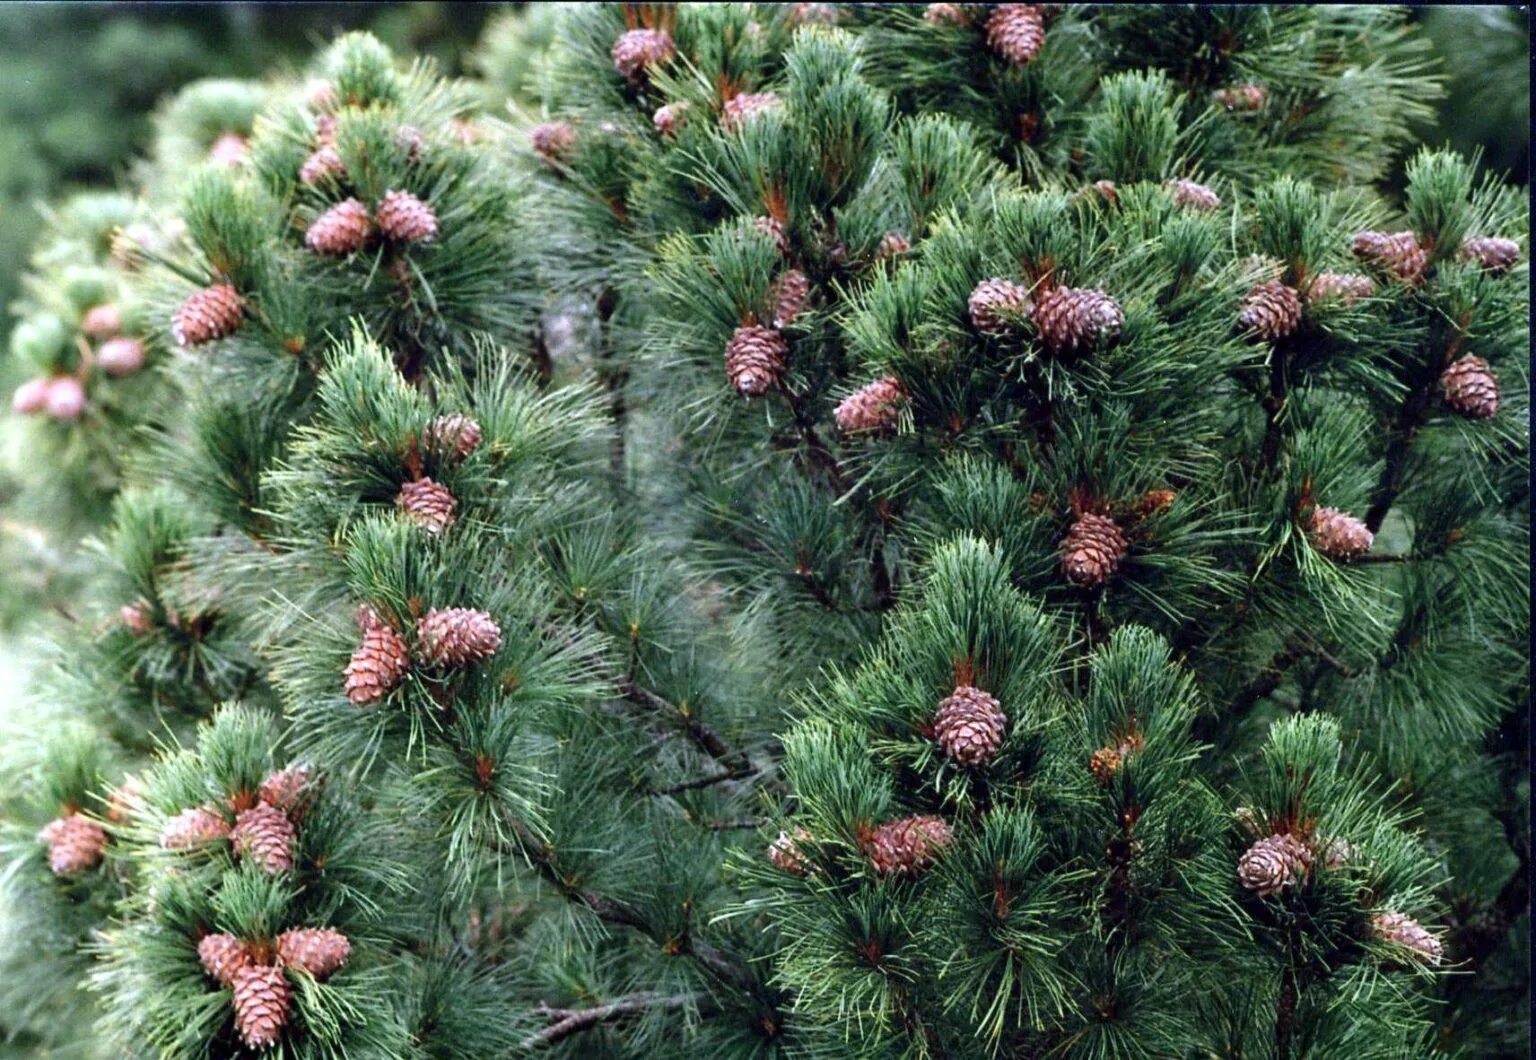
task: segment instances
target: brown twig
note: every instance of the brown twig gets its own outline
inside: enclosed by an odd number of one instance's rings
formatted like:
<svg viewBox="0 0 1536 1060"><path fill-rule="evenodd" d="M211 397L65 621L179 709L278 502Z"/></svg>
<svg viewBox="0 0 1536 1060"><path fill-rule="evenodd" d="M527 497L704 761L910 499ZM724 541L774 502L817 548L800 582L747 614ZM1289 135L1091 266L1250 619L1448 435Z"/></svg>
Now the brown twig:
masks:
<svg viewBox="0 0 1536 1060"><path fill-rule="evenodd" d="M640 1012L658 1009L668 1010L693 1006L702 1013L715 1011L714 1003L707 994L697 993L665 995L647 991L625 996L604 1004L582 1009L556 1008L541 1004L537 1009L538 1014L554 1021L547 1027L525 1038L521 1047L528 1049L554 1044L597 1025Z"/></svg>

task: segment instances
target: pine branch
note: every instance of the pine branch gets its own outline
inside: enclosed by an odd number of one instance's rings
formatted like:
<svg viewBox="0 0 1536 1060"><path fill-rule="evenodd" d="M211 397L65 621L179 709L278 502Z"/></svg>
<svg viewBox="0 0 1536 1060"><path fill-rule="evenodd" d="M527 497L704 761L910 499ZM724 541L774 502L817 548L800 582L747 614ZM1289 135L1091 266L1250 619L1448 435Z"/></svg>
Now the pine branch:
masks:
<svg viewBox="0 0 1536 1060"><path fill-rule="evenodd" d="M631 681L625 681L621 687L621 692L625 699L665 716L680 718L689 737L707 754L727 767L737 777L746 776L753 772L752 764L745 753L732 748L709 726L697 718L687 706L674 704L661 696Z"/></svg>
<svg viewBox="0 0 1536 1060"><path fill-rule="evenodd" d="M521 1047L528 1049L551 1045L602 1023L649 1010L669 1010L693 1006L703 1013L717 1011L713 1001L706 993L663 995L647 991L625 996L608 1003L584 1009L563 1009L542 1004L535 1010L539 1015L554 1020L548 1027L525 1038Z"/></svg>

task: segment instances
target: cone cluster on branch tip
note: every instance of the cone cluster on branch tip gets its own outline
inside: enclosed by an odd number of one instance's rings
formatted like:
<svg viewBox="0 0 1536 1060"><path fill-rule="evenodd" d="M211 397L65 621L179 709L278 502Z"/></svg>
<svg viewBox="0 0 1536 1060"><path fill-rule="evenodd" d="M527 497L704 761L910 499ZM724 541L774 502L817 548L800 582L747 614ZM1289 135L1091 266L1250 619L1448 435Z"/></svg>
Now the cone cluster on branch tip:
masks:
<svg viewBox="0 0 1536 1060"><path fill-rule="evenodd" d="M923 19L932 25L953 26L963 26L969 24L971 20L969 5L949 3L932 3L926 6Z"/></svg>
<svg viewBox="0 0 1536 1060"><path fill-rule="evenodd" d="M224 933L215 933L204 936L197 944L197 951L200 962L206 974L227 988L233 986L235 973L253 963L250 950L243 940Z"/></svg>
<svg viewBox="0 0 1536 1060"><path fill-rule="evenodd" d="M1123 310L1117 301L1102 290L1059 286L1047 291L1036 299L1032 315L1043 344L1054 355L1065 355L1089 349L1097 345L1114 341L1120 334L1124 324Z"/></svg>
<svg viewBox="0 0 1536 1060"><path fill-rule="evenodd" d="M232 976L233 1003L236 1027L242 1039L251 1049L265 1049L276 1042L287 1024L292 1003L292 989L282 969L272 965L251 964L237 969Z"/></svg>
<svg viewBox="0 0 1536 1060"><path fill-rule="evenodd" d="M1497 414L1500 402L1499 380L1485 359L1472 355L1466 355L1448 366L1441 375L1440 383L1443 397L1448 407L1460 414L1472 418L1488 418Z"/></svg>
<svg viewBox="0 0 1536 1060"><path fill-rule="evenodd" d="M1173 201L1177 206L1200 210L1217 210L1222 204L1220 197L1209 186L1187 179L1174 179L1167 182L1167 186L1172 196Z"/></svg>
<svg viewBox="0 0 1536 1060"><path fill-rule="evenodd" d="M303 184L314 185L326 179L339 179L345 176L347 172L346 167L337 149L332 144L323 144L310 154L301 165L298 177Z"/></svg>
<svg viewBox="0 0 1536 1060"><path fill-rule="evenodd" d="M48 859L50 870L57 876L65 877L78 875L96 866L104 858L107 836L102 827L81 813L73 812L50 821L38 834L38 839L48 847Z"/></svg>
<svg viewBox="0 0 1536 1060"><path fill-rule="evenodd" d="M810 292L810 281L806 274L798 269L789 269L782 273L775 279L770 295L773 302L773 327L784 328L794 321L806 303Z"/></svg>
<svg viewBox="0 0 1536 1060"><path fill-rule="evenodd" d="M410 667L410 655L408 645L393 628L382 622L374 622L364 625L361 644L351 657L344 671L344 690L350 702L358 706L370 706L382 701L404 678Z"/></svg>
<svg viewBox="0 0 1536 1060"><path fill-rule="evenodd" d="M810 833L802 827L796 827L792 833L781 830L776 839L769 844L767 855L770 862L782 871L797 876L806 876L812 868L800 845L810 840Z"/></svg>
<svg viewBox="0 0 1536 1060"><path fill-rule="evenodd" d="M725 102L719 119L721 128L728 132L738 131L751 117L776 108L782 103L780 98L774 91L761 93L739 93Z"/></svg>
<svg viewBox="0 0 1536 1060"><path fill-rule="evenodd" d="M1269 897L1300 882L1310 870L1312 862L1312 852L1307 844L1292 834L1282 833L1263 838L1255 842L1240 858L1237 865L1238 880L1245 889L1255 892L1259 897Z"/></svg>
<svg viewBox="0 0 1536 1060"><path fill-rule="evenodd" d="M172 323L172 335L179 346L192 347L226 337L239 327L245 313L245 300L234 287L226 283L218 283L194 292L175 311Z"/></svg>
<svg viewBox="0 0 1536 1060"><path fill-rule="evenodd" d="M483 436L482 427L476 419L461 413L451 413L436 418L429 423L423 433L424 444L430 449L454 455L459 460L465 459L479 447Z"/></svg>
<svg viewBox="0 0 1536 1060"><path fill-rule="evenodd" d="M1031 4L1000 4L995 7L987 19L985 30L988 47L998 56L1015 65L1024 65L1036 58L1042 46L1045 32L1044 17L1040 6Z"/></svg>
<svg viewBox="0 0 1536 1060"><path fill-rule="evenodd" d="M1006 733L1007 717L999 701L988 692L970 685L959 685L940 703L932 723L935 740L945 755L961 766L974 767L986 764L996 755Z"/></svg>
<svg viewBox="0 0 1536 1060"><path fill-rule="evenodd" d="M779 253L787 256L791 251L787 232L783 223L770 216L758 216L753 219L752 224L753 229L769 237L773 242Z"/></svg>
<svg viewBox="0 0 1536 1060"><path fill-rule="evenodd" d="M674 135L689 108L688 101L678 101L666 104L656 109L653 115L653 125L657 132L664 136Z"/></svg>
<svg viewBox="0 0 1536 1060"><path fill-rule="evenodd" d="M1102 587L1116 572L1129 551L1129 542L1124 532L1112 517L1086 511L1072 523L1062 543L1061 570L1068 582L1081 588L1094 589Z"/></svg>
<svg viewBox="0 0 1536 1060"><path fill-rule="evenodd" d="M1500 237L1469 237L1464 239L1459 249L1459 257L1464 261L1476 261L1483 269L1496 273L1502 273L1513 267L1519 260L1520 248L1516 241Z"/></svg>
<svg viewBox="0 0 1536 1060"><path fill-rule="evenodd" d="M227 132L218 137L210 147L207 158L210 163L233 168L243 165L249 159L249 147L245 138L235 133Z"/></svg>
<svg viewBox="0 0 1536 1060"><path fill-rule="evenodd" d="M877 260L886 260L906 254L911 248L911 243L909 238L901 232L889 231L882 237L877 247L875 256Z"/></svg>
<svg viewBox="0 0 1536 1060"><path fill-rule="evenodd" d="M931 866L951 843L954 835L944 818L930 815L914 815L886 822L868 830L863 842L865 852L876 872L883 876L911 876Z"/></svg>
<svg viewBox="0 0 1536 1060"><path fill-rule="evenodd" d="M301 809L313 779L308 768L302 765L293 765L269 774L260 784L258 794L260 801L292 816Z"/></svg>
<svg viewBox="0 0 1536 1060"><path fill-rule="evenodd" d="M1416 284L1422 280L1429 263L1428 255L1416 234L1410 231L1387 233L1376 231L1362 231L1353 238L1353 252L1356 257L1385 271L1410 284Z"/></svg>
<svg viewBox="0 0 1536 1060"><path fill-rule="evenodd" d="M143 342L135 338L123 337L114 337L104 342L96 352L96 363L107 375L117 378L133 375L143 368L147 354Z"/></svg>
<svg viewBox="0 0 1536 1060"><path fill-rule="evenodd" d="M1430 964L1438 964L1442 956L1442 945L1440 941L1412 917L1393 912L1377 913L1372 919L1372 933L1377 939L1403 947L1412 952L1415 957Z"/></svg>
<svg viewBox="0 0 1536 1060"><path fill-rule="evenodd" d="M439 233L438 217L432 207L410 192L393 190L385 193L375 210L375 220L381 234L391 241L403 243L428 242L436 239Z"/></svg>
<svg viewBox="0 0 1536 1060"><path fill-rule="evenodd" d="M1369 297L1376 292L1376 284L1370 277L1355 273L1324 272L1315 275L1307 285L1306 293L1308 301L1314 303L1336 301L1347 307L1352 305L1361 298Z"/></svg>
<svg viewBox="0 0 1536 1060"><path fill-rule="evenodd" d="M677 53L672 38L664 29L638 28L624 32L614 43L611 50L611 56L615 68L621 76L632 82L637 82L643 79L649 68L669 60Z"/></svg>
<svg viewBox="0 0 1536 1060"><path fill-rule="evenodd" d="M1302 312L1301 300L1295 290L1278 280L1270 280L1256 286L1242 299L1238 320L1241 329L1252 332L1263 341L1273 341L1292 335L1300 324Z"/></svg>
<svg viewBox="0 0 1536 1060"><path fill-rule="evenodd" d="M530 133L530 145L536 156L546 163L552 165L558 165L568 160L576 148L577 136L575 128L567 122L551 122L535 125Z"/></svg>
<svg viewBox="0 0 1536 1060"><path fill-rule="evenodd" d="M487 612L466 608L431 609L417 624L417 643L422 661L431 665L449 668L463 667L492 656L501 646L501 630L494 620Z"/></svg>
<svg viewBox="0 0 1536 1060"><path fill-rule="evenodd" d="M1107 784L1123 767L1127 757L1143 748L1143 739L1140 733L1131 733L1111 744L1097 749L1089 757L1089 771L1100 784Z"/></svg>
<svg viewBox="0 0 1536 1060"><path fill-rule="evenodd" d="M761 397L778 384L786 368L789 343L778 330L757 325L744 325L735 330L725 350L725 371L731 386L744 397L751 398Z"/></svg>
<svg viewBox="0 0 1536 1060"><path fill-rule="evenodd" d="M167 850L180 850L195 849L226 838L230 835L230 825L220 814L206 807L194 807L186 809L169 819L163 827L160 836L160 845Z"/></svg>
<svg viewBox="0 0 1536 1060"><path fill-rule="evenodd" d="M374 222L366 205L356 198L349 198L332 206L318 216L305 232L306 247L314 253L330 256L346 256L361 250L374 235Z"/></svg>
<svg viewBox="0 0 1536 1060"><path fill-rule="evenodd" d="M972 326L980 333L994 338L1006 335L1028 317L1033 304L1029 290L1021 284L1001 278L994 277L980 282L973 290L968 298L968 313Z"/></svg>
<svg viewBox="0 0 1536 1060"><path fill-rule="evenodd" d="M1313 547L1327 557L1337 560L1349 560L1363 555L1369 551L1375 538L1363 521L1341 510L1329 507L1318 506L1312 509L1308 524L1308 535Z"/></svg>
<svg viewBox="0 0 1536 1060"><path fill-rule="evenodd" d="M1229 111L1256 111L1262 109L1268 101L1269 94L1267 88L1259 84L1250 83L1236 86L1231 86L1215 90L1212 95L1213 102Z"/></svg>
<svg viewBox="0 0 1536 1060"><path fill-rule="evenodd" d="M834 409L834 419L839 429L846 434L883 432L895 426L900 404L907 398L905 389L897 378L889 376L868 383L841 401Z"/></svg>
<svg viewBox="0 0 1536 1060"><path fill-rule="evenodd" d="M256 806L238 812L230 837L235 852L242 858L249 858L268 875L276 875L292 869L296 834L294 826L286 813L276 807L260 801Z"/></svg>
<svg viewBox="0 0 1536 1060"><path fill-rule="evenodd" d="M428 478L417 480L404 482L396 499L397 505L408 520L423 528L429 534L438 535L454 523L457 500L448 488Z"/></svg>
<svg viewBox="0 0 1536 1060"><path fill-rule="evenodd" d="M75 376L59 375L34 379L21 384L13 395L12 410L18 414L31 415L41 413L60 423L74 422L83 414L86 404L84 385Z"/></svg>

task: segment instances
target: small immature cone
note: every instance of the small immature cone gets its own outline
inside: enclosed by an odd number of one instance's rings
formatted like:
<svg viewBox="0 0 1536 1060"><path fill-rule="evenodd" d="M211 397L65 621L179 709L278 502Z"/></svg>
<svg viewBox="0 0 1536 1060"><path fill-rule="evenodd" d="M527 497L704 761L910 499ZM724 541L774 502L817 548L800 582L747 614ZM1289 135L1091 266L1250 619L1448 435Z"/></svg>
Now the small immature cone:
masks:
<svg viewBox="0 0 1536 1060"><path fill-rule="evenodd" d="M103 339L112 337L121 332L123 324L121 311L117 305L110 303L103 303L90 308L83 316L80 327L82 332L91 339Z"/></svg>
<svg viewBox="0 0 1536 1060"><path fill-rule="evenodd" d="M394 139L395 146L404 152L408 161L413 162L419 161L425 145L425 139L420 129L412 125L402 125L395 130Z"/></svg>
<svg viewBox="0 0 1536 1060"><path fill-rule="evenodd" d="M462 667L492 656L501 646L501 631L492 617L484 611L466 608L431 609L417 624L417 639L421 657L430 664L450 668Z"/></svg>
<svg viewBox="0 0 1536 1060"><path fill-rule="evenodd" d="M244 164L249 157L249 148L246 140L238 134L228 132L218 137L210 147L207 157L208 162L218 165L234 168Z"/></svg>
<svg viewBox="0 0 1536 1060"><path fill-rule="evenodd" d="M1325 868L1332 870L1343 867L1355 854L1354 848L1350 843L1343 839L1335 837L1316 845L1316 859L1322 863Z"/></svg>
<svg viewBox="0 0 1536 1060"><path fill-rule="evenodd" d="M806 876L812 869L799 844L810 839L810 833L802 827L796 827L793 834L781 830L778 836L768 847L767 854L769 861L783 872L798 876Z"/></svg>
<svg viewBox="0 0 1536 1060"><path fill-rule="evenodd" d="M1246 331L1251 331L1264 341L1274 341L1292 334L1299 325L1302 311L1301 301L1296 291L1277 280L1271 280L1257 286L1246 295L1241 304L1238 320L1239 326Z"/></svg>
<svg viewBox="0 0 1536 1060"><path fill-rule="evenodd" d="M196 849L230 836L231 829L223 817L204 807L194 807L182 811L167 821L161 830L160 845L166 850Z"/></svg>
<svg viewBox="0 0 1536 1060"><path fill-rule="evenodd" d="M877 873L881 875L911 876L932 865L952 841L952 830L943 818L926 815L915 815L886 822L870 830L864 842L864 849Z"/></svg>
<svg viewBox="0 0 1536 1060"><path fill-rule="evenodd" d="M1518 262L1520 253L1519 244L1514 240L1498 237L1469 237L1464 239L1459 249L1459 257L1464 261L1476 261L1483 269L1497 274L1507 271Z"/></svg>
<svg viewBox="0 0 1536 1060"><path fill-rule="evenodd" d="M1138 500L1135 506L1136 515L1140 518L1147 518L1169 509L1177 498L1177 493L1169 489L1153 489L1145 492Z"/></svg>
<svg viewBox="0 0 1536 1060"><path fill-rule="evenodd" d="M312 779L309 769L302 765L296 764L271 773L259 784L258 795L260 801L290 815L305 802L308 787Z"/></svg>
<svg viewBox="0 0 1536 1060"><path fill-rule="evenodd" d="M180 346L191 347L228 336L240 326L245 310L245 302L235 288L227 284L216 284L195 292L187 298L175 312L172 325L172 335Z"/></svg>
<svg viewBox="0 0 1536 1060"><path fill-rule="evenodd" d="M304 87L304 96L306 105L311 109L317 111L328 111L334 108L338 102L338 96L334 84L328 80L320 78L315 78L307 81Z"/></svg>
<svg viewBox="0 0 1536 1060"><path fill-rule="evenodd" d="M782 103L777 93L765 92L763 93L740 93L725 102L720 118L720 126L727 132L736 132L753 116L777 107Z"/></svg>
<svg viewBox="0 0 1536 1060"><path fill-rule="evenodd" d="M671 136L675 134L689 108L688 101L678 101L661 106L653 113L653 125L657 132L664 136Z"/></svg>
<svg viewBox="0 0 1536 1060"><path fill-rule="evenodd" d="M1089 770L1099 783L1106 784L1118 773L1123 764L1123 755L1119 747L1106 747L1095 750L1090 757Z"/></svg>
<svg viewBox="0 0 1536 1060"><path fill-rule="evenodd" d="M897 231L889 231L882 237L877 247L875 256L877 260L886 260L906 254L911 248L911 243L907 236Z"/></svg>
<svg viewBox="0 0 1536 1060"><path fill-rule="evenodd" d="M867 384L840 402L834 411L834 418L839 430L846 434L883 432L895 426L899 405L908 397L899 380L893 376L887 376Z"/></svg>
<svg viewBox="0 0 1536 1060"><path fill-rule="evenodd" d="M46 404L49 382L48 378L36 378L22 383L13 394L12 411L18 414L30 415L42 411Z"/></svg>
<svg viewBox="0 0 1536 1060"><path fill-rule="evenodd" d="M1376 290L1375 282L1369 276L1353 273L1322 272L1313 277L1306 289L1307 300L1313 303L1336 301L1348 308L1361 298L1371 296Z"/></svg>
<svg viewBox="0 0 1536 1060"><path fill-rule="evenodd" d="M1418 959L1432 965L1438 964L1442 956L1442 944L1416 920L1403 914L1392 912L1374 914L1371 925L1373 935L1377 938L1406 948Z"/></svg>
<svg viewBox="0 0 1536 1060"><path fill-rule="evenodd" d="M1112 206L1118 204L1118 187L1112 180L1098 180L1087 186L1084 191L1091 191L1096 193Z"/></svg>
<svg viewBox="0 0 1536 1060"><path fill-rule="evenodd" d="M380 201L375 212L375 219L380 232L388 239L398 242L427 242L435 239L439 232L437 215L430 206L409 192L396 190L387 192Z"/></svg>
<svg viewBox="0 0 1536 1060"><path fill-rule="evenodd" d="M1428 256L1415 233L1408 231L1393 233L1365 231L1357 234L1353 241L1353 251L1356 257L1389 272L1410 285L1421 281L1428 266Z"/></svg>
<svg viewBox="0 0 1536 1060"><path fill-rule="evenodd" d="M1130 548L1124 533L1111 517L1089 512L1079 516L1069 529L1062 543L1061 569L1067 581L1082 588L1092 589L1102 587L1114 574Z"/></svg>
<svg viewBox="0 0 1536 1060"><path fill-rule="evenodd" d="M482 429L478 421L463 413L451 413L436 418L429 423L423 433L423 440L427 447L438 451L451 453L460 459L466 458L478 447L482 439Z"/></svg>
<svg viewBox="0 0 1536 1060"><path fill-rule="evenodd" d="M152 611L148 604L142 601L124 605L118 609L118 617L124 626L135 636L143 637L150 634L155 627Z"/></svg>
<svg viewBox="0 0 1536 1060"><path fill-rule="evenodd" d="M306 158L299 171L299 179L303 184L314 185L325 179L339 179L346 175L346 167L339 153L333 145L327 144L321 146Z"/></svg>
<svg viewBox="0 0 1536 1060"><path fill-rule="evenodd" d="M564 121L538 124L530 131L530 144L535 154L547 164L554 165L566 162L575 149L577 137L576 129Z"/></svg>
<svg viewBox="0 0 1536 1060"><path fill-rule="evenodd" d="M1338 509L1318 506L1313 509L1309 519L1308 532L1309 539L1315 548L1324 555L1336 560L1349 560L1368 553L1373 543L1373 535L1362 520Z"/></svg>
<svg viewBox="0 0 1536 1060"><path fill-rule="evenodd" d="M1206 185L1185 179L1176 179L1166 182L1171 195L1176 206L1200 210L1213 210L1221 207L1221 200L1214 190Z"/></svg>
<svg viewBox="0 0 1536 1060"><path fill-rule="evenodd" d="M790 246L786 229L782 222L768 216L758 216L753 219L752 224L753 229L766 235L771 239L781 254L788 255L790 251Z"/></svg>
<svg viewBox="0 0 1536 1060"><path fill-rule="evenodd" d="M725 367L727 378L734 389L744 397L751 398L760 397L777 385L785 370L789 344L778 330L754 325L745 325L736 329L725 350Z"/></svg>
<svg viewBox="0 0 1536 1060"><path fill-rule="evenodd" d="M253 963L250 951L244 941L229 934L217 933L204 936L197 945L199 959L205 972L226 988L233 986L235 974Z"/></svg>
<svg viewBox="0 0 1536 1060"><path fill-rule="evenodd" d="M49 845L49 867L56 876L75 876L99 864L104 855L107 839L105 831L92 820L78 812L56 819L45 829L40 837Z"/></svg>
<svg viewBox="0 0 1536 1060"><path fill-rule="evenodd" d="M122 824L141 814L145 807L143 799L144 789L141 780L133 775L129 775L108 794L106 820L115 824Z"/></svg>
<svg viewBox="0 0 1536 1060"><path fill-rule="evenodd" d="M256 1050L266 1049L277 1041L288 1021L292 1000L292 989L280 967L253 964L236 970L233 974L232 986L236 1028L247 1046Z"/></svg>
<svg viewBox="0 0 1536 1060"><path fill-rule="evenodd" d="M999 4L993 10L985 25L987 45L993 52L1014 65L1023 65L1032 61L1038 54L1043 43L1045 27L1040 6L1031 4Z"/></svg>
<svg viewBox="0 0 1536 1060"><path fill-rule="evenodd" d="M1032 315L1043 343L1052 354L1060 356L1082 351L1118 339L1124 324L1124 314L1118 302L1102 290L1056 287L1036 299Z"/></svg>
<svg viewBox="0 0 1536 1060"><path fill-rule="evenodd" d="M1485 359L1472 355L1466 355L1445 368L1440 380L1441 389L1446 405L1463 416L1479 419L1492 417L1498 412L1500 401L1499 380Z"/></svg>
<svg viewBox="0 0 1536 1060"><path fill-rule="evenodd" d="M981 334L993 337L1001 337L1010 333L1029 313L1033 305L1029 290L1022 285L1002 278L990 278L979 283L968 297L968 313L972 326Z"/></svg>
<svg viewBox="0 0 1536 1060"><path fill-rule="evenodd" d="M345 965L350 955L351 943L341 932L328 928L298 928L285 931L277 938L277 959L283 965L306 972L318 980L323 980Z"/></svg>
<svg viewBox="0 0 1536 1060"><path fill-rule="evenodd" d="M259 803L254 807L237 814L235 826L231 832L231 839L237 854L250 858L269 875L276 875L292 868L294 851L295 829L287 815L277 808L265 803Z"/></svg>
<svg viewBox="0 0 1536 1060"><path fill-rule="evenodd" d="M361 250L374 233L374 224L366 206L356 198L348 198L326 210L311 223L305 234L306 248L315 253L330 256L346 256Z"/></svg>
<svg viewBox="0 0 1536 1060"><path fill-rule="evenodd" d="M963 26L969 24L971 17L969 5L949 3L932 3L927 5L923 17L925 21L932 25L947 26Z"/></svg>
<svg viewBox="0 0 1536 1060"><path fill-rule="evenodd" d="M381 622L364 629L361 646L353 653L344 672L344 690L350 702L358 706L368 706L380 702L402 681L410 666L409 650L405 642L392 628Z"/></svg>
<svg viewBox="0 0 1536 1060"><path fill-rule="evenodd" d="M84 387L80 380L72 376L55 376L49 380L45 397L44 410L49 417L60 423L69 423L78 420L83 413L86 405L86 397Z"/></svg>
<svg viewBox="0 0 1536 1060"><path fill-rule="evenodd" d="M933 721L933 729L937 743L947 756L962 766L973 767L985 764L993 758L1002 742L1006 731L1007 717L997 699L988 692L969 685L960 685L940 703Z"/></svg>
<svg viewBox="0 0 1536 1060"><path fill-rule="evenodd" d="M1243 887L1263 897L1267 897L1297 883L1311 867L1311 854L1305 844L1290 834L1277 834L1258 840L1240 857L1237 868L1237 876Z"/></svg>
<svg viewBox="0 0 1536 1060"><path fill-rule="evenodd" d="M782 328L787 326L796 318L803 307L810 293L810 282L805 273L797 269L789 269L781 274L775 279L770 293L774 303L773 324L774 328Z"/></svg>
<svg viewBox="0 0 1536 1060"><path fill-rule="evenodd" d="M397 505L408 520L423 528L428 534L437 535L453 524L455 517L456 499L447 488L429 478L425 478L415 481L409 481L403 484L396 500Z"/></svg>
<svg viewBox="0 0 1536 1060"><path fill-rule="evenodd" d="M635 82L642 80L650 67L670 60L677 53L671 35L663 30L643 28L638 28L622 33L612 46L611 55L615 69L628 80Z"/></svg>
<svg viewBox="0 0 1536 1060"><path fill-rule="evenodd" d="M142 368L146 359L146 351L142 342L137 339L122 337L110 339L103 343L96 353L96 363L109 376L120 378L134 374Z"/></svg>
<svg viewBox="0 0 1536 1060"><path fill-rule="evenodd" d="M836 25L839 13L834 5L822 3L796 3L791 5L787 20L793 25L812 24Z"/></svg>
<svg viewBox="0 0 1536 1060"><path fill-rule="evenodd" d="M1229 111L1256 111L1262 109L1268 100L1268 91L1264 86L1253 83L1219 89L1213 92L1212 97L1215 103Z"/></svg>

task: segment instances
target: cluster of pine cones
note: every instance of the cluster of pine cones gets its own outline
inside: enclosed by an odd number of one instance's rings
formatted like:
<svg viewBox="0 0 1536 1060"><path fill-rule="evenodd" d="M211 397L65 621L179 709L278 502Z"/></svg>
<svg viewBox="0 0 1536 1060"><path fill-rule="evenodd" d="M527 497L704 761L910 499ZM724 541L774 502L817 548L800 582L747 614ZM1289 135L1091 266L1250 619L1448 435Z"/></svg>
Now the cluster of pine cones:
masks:
<svg viewBox="0 0 1536 1060"><path fill-rule="evenodd" d="M274 1044L289 1021L293 992L287 974L300 973L322 981L343 967L351 955L351 942L343 933L327 927L306 927L284 930L274 941L242 939L226 933L205 934L197 943L197 955L206 974L231 992L236 1029L242 1040L252 1049L264 1049Z"/></svg>
<svg viewBox="0 0 1536 1060"><path fill-rule="evenodd" d="M294 863L297 836L296 823L301 820L313 787L310 771L302 765L294 765L272 773L261 782L256 793L235 793L222 805L210 804L186 809L168 820L161 830L160 845L167 850L197 849L228 839L235 856L251 861L271 876L290 871Z"/></svg>
<svg viewBox="0 0 1536 1060"><path fill-rule="evenodd" d="M416 622L414 652L394 627L367 604L359 607L356 618L363 635L360 647L354 652L344 672L344 691L351 703L368 707L381 701L403 681L413 663L442 670L460 669L491 656L501 647L501 628L487 612L466 608L431 609Z"/></svg>

